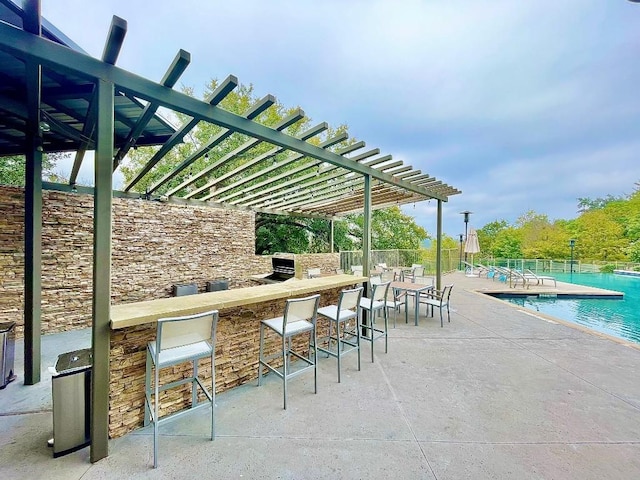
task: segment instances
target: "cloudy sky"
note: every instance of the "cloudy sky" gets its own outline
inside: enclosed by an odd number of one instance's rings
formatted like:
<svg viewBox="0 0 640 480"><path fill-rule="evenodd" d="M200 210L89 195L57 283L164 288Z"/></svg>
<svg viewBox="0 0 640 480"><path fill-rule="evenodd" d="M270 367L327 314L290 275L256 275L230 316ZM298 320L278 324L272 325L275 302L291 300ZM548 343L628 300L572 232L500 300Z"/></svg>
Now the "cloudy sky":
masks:
<svg viewBox="0 0 640 480"><path fill-rule="evenodd" d="M454 237L465 230L460 211L472 210L471 224L479 228L493 220L513 221L531 209L552 219L577 217L577 198L630 194L640 177L637 158L640 148L640 5L623 0L538 0L530 2L507 0L301 0L171 1L93 0L89 9L86 0L42 0L42 14L94 57L100 57L113 14L128 21L128 33L117 65L158 82L180 47L191 53L192 61L180 82L201 92L208 80L234 74L242 83L252 83L258 96L271 93L287 106L299 105L315 122L325 121L335 126L346 122L352 136L463 191L444 204L444 231ZM428 232L435 234L435 201L405 208Z"/></svg>

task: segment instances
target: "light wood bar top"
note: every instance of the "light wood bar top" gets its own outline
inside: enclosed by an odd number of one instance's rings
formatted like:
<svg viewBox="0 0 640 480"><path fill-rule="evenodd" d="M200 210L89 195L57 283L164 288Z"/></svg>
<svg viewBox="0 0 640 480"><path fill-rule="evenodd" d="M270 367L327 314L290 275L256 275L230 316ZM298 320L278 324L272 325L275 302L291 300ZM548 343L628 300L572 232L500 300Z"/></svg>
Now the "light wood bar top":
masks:
<svg viewBox="0 0 640 480"><path fill-rule="evenodd" d="M160 318L194 314L210 310L228 308L264 302L277 299L288 298L316 293L327 289L343 287L368 281L368 277L341 274L317 278L299 280L293 279L280 283L263 285L184 296L157 299L153 300L115 305L111 307L111 329L115 330L155 322Z"/></svg>

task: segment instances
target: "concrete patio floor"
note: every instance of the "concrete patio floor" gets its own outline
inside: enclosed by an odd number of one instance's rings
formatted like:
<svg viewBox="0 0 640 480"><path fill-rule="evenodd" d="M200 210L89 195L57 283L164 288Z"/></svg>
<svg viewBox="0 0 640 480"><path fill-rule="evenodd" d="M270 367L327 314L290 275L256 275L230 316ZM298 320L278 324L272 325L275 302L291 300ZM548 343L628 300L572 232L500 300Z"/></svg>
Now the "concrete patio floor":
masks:
<svg viewBox="0 0 640 480"><path fill-rule="evenodd" d="M54 460L46 442L51 435L50 381L44 371L42 384L26 388L19 379L0 392L0 478L27 479L188 478L271 478L294 479L315 478L482 479L640 479L640 349L581 330L471 291L477 289L496 289L493 281L456 274L446 275L445 283L453 283L451 322L441 328L439 318L420 318L420 325L405 324L399 314L397 329L391 329L387 355L382 341L376 344L376 363L370 363L365 344L361 371L357 371L355 355L344 357L342 383L337 383L336 360L320 357L318 395L313 395L313 375L299 377L290 382L288 410L282 410L282 384L271 374L259 389L254 383L217 395L217 439L208 441L208 410L197 411L161 428L159 469L152 469L152 433L146 428L110 441L110 457L90 465L88 448ZM43 337L43 360L52 365L57 354L77 346L49 348ZM77 341L88 342L87 333L77 333ZM544 287L546 291L559 291L566 287L559 283L558 288Z"/></svg>

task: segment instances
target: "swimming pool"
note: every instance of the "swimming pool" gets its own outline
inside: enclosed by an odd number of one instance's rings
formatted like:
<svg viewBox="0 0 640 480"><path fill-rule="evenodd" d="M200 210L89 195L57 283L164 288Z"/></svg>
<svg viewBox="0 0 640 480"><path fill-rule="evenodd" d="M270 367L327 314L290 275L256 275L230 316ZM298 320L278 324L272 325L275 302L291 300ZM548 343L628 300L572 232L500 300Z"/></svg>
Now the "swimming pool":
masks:
<svg viewBox="0 0 640 480"><path fill-rule="evenodd" d="M635 342L640 344L640 278L636 277L610 274L553 274L558 281L595 287L622 292L624 293L624 299L566 299L527 297L515 298L504 298L503 300L567 321L579 324L599 332Z"/></svg>

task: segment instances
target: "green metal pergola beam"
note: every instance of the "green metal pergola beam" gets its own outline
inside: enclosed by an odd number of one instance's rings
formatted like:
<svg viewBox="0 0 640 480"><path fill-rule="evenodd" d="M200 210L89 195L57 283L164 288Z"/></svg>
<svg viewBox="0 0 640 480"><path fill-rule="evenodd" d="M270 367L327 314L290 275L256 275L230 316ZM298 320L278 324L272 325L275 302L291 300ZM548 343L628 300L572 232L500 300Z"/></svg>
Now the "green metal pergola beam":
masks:
<svg viewBox="0 0 640 480"><path fill-rule="evenodd" d="M199 172L195 175L191 176L181 183L181 184L167 192L168 197L174 195L181 190L192 184L207 174L212 170L227 162L227 157L223 157ZM272 95L266 95L249 109L245 116L248 119L252 119L256 117L274 104L276 100ZM252 146L246 143L231 153L232 154L239 154ZM223 135L229 136L234 133L230 130L226 129L214 138L214 140ZM197 152L201 157L201 153L205 149L201 149ZM213 142L209 142L206 147L208 147ZM256 142L255 138L254 140L250 140L250 142ZM189 161L192 162L194 158Z"/></svg>
<svg viewBox="0 0 640 480"><path fill-rule="evenodd" d="M358 178L357 177L349 181L334 185L323 185L318 188L311 190L306 190L296 195L291 195L270 206L272 208L287 210L292 210L301 207L316 204L327 199L338 198L349 193L344 190L355 191L356 187L363 183L362 177Z"/></svg>
<svg viewBox="0 0 640 480"><path fill-rule="evenodd" d="M203 198L203 200L208 200L213 197L218 196L230 190L238 188L242 185L303 158L301 154L296 154L280 162L272 165L260 171L248 176L209 195ZM260 186L264 186L292 176L296 174L320 164L321 163L316 161L309 164L298 167L275 176L241 191L234 192L232 195L225 197L225 200L239 196L250 191L254 190ZM342 133L325 141L321 145L322 148L327 148L348 138L346 134ZM243 202L246 205L247 200L260 196L264 196L265 192L272 189L262 190L256 194L248 196L244 196L235 203ZM301 177L297 177L290 180L291 183L301 182ZM274 185L274 189L282 188L282 185L289 182L282 182L284 183ZM278 151L282 151L282 147L277 147Z"/></svg>
<svg viewBox="0 0 640 480"><path fill-rule="evenodd" d="M323 171L323 178L317 178L316 173L310 173L283 183L262 191L252 197L263 197L271 193L278 192L266 199L262 198L247 202L248 198L243 198L246 206L258 205L263 204L268 200L273 203L282 197L292 195L294 198L300 190L305 190L318 184L326 182L340 177L344 175L344 171L339 171L326 177Z"/></svg>
<svg viewBox="0 0 640 480"><path fill-rule="evenodd" d="M218 197L218 201L223 202L247 193L256 189L259 184L253 185L242 190L237 191L223 198L219 198L219 196L229 191L240 187L243 185L293 162L302 157L295 155L253 174L243 178L235 183L231 185L221 188L215 192L215 196ZM302 133L297 137L306 140L328 129L328 124L324 122ZM291 175L287 172L262 182L263 186ZM285 150L283 147L276 147L263 155L267 158Z"/></svg>
<svg viewBox="0 0 640 480"><path fill-rule="evenodd" d="M295 168L275 177L270 178L249 187L242 191L236 192L223 198L226 200L233 198L249 191L255 190L270 184L279 179L294 175L310 168L316 167L320 165L320 161L315 160L307 164ZM246 178L245 181L249 181L253 179L276 170L287 165L304 158L303 154L293 154L292 156L265 169L257 173L252 176ZM328 148L347 139L348 135L344 132L321 143L320 147L324 149ZM238 203L246 199L244 198L230 203ZM223 188L219 193L223 193ZM291 180L295 182L296 178ZM224 189L225 193L228 190Z"/></svg>
<svg viewBox="0 0 640 480"><path fill-rule="evenodd" d="M322 161L353 170L361 174L369 174L374 178L384 182L398 185L409 191L447 201L446 197L430 193L427 189L396 179L391 176L353 162L348 163L345 158L285 134L246 119L217 107L172 90L119 68L73 51L67 48L34 36L5 24L0 24L0 38L4 39L0 44L0 49L25 60L31 59L53 69L62 69L84 77L105 79L114 83L120 90L127 91L138 97L149 101L158 102L164 106L201 120L207 121L243 134L275 144Z"/></svg>
<svg viewBox="0 0 640 480"><path fill-rule="evenodd" d="M360 207L363 200L356 194L356 189L351 193L349 185L349 191L341 191L338 189L332 193L303 206L307 209L313 209L317 213L322 210L327 211L334 211L337 205L341 209L347 209L351 212L351 205ZM372 191L376 201L376 208L379 208L378 203L396 204L400 200L408 202L414 201L416 202L425 200L425 197L414 194L408 194L399 198L397 193L392 186L385 184L377 184ZM353 187L359 187L363 180L358 180L358 184ZM361 189L358 188L357 192L360 193Z"/></svg>
<svg viewBox="0 0 640 480"><path fill-rule="evenodd" d="M135 178L125 187L125 191L131 190L175 145L183 142L184 136L190 132L202 119L192 116L191 120L188 121L175 132L172 136L153 156L141 170ZM251 108L250 114L258 115L275 103L276 99L271 95L266 95ZM213 106L222 101L228 92L224 93L218 89L208 98L208 104Z"/></svg>
<svg viewBox="0 0 640 480"><path fill-rule="evenodd" d="M114 157L113 162L113 171L115 171L122 160L136 141L159 107L159 103L148 103L145 107L141 115L138 119L134 127L127 137L122 147L118 151ZM162 79L160 83L168 88L172 88L190 63L190 54L181 49L177 54Z"/></svg>
<svg viewBox="0 0 640 480"><path fill-rule="evenodd" d="M255 165L263 160L262 155L242 165L237 168L226 173L219 177L213 179L202 186L186 195L185 198L191 198L206 190L210 189L219 183ZM222 165L236 158L251 149L263 143L260 139L252 139L222 157ZM281 131L298 122L304 119L305 113L300 109L298 109L279 122L274 128L277 131ZM204 169L197 175L198 179L203 177L210 172L210 169ZM201 199L206 200L213 195L208 195ZM265 159L276 154L277 152L264 158Z"/></svg>
<svg viewBox="0 0 640 480"><path fill-rule="evenodd" d="M304 190L316 185L348 174L349 170L333 166L322 171L322 177L314 179L317 175L312 173L287 182L295 186L279 192L273 197L255 200L244 203L245 206L256 206L260 208L268 202L273 203L278 198L288 194L292 191L297 191ZM363 163L368 166L371 166L386 162L392 158L389 154L388 155ZM319 164L317 162L312 164L296 169L295 174L299 171L303 171ZM366 158L374 154L375 149L360 156ZM264 197L267 190L253 196ZM310 179L314 180L304 183L299 183Z"/></svg>
<svg viewBox="0 0 640 480"><path fill-rule="evenodd" d="M82 134L87 140L83 141L78 148L70 176L69 181L70 184L75 184L85 154L91 142L96 122L96 97L95 92L90 96L87 115ZM108 36L103 50L102 61L107 64L114 65L120 52L127 30L127 21L114 15L110 27Z"/></svg>
<svg viewBox="0 0 640 480"><path fill-rule="evenodd" d="M210 150L233 134L233 132L227 129L223 129L215 135L204 145L195 152L189 156L172 171L168 173L149 188L149 193L153 193L161 186L176 176L186 168L200 158L208 153ZM238 78L230 74L216 89L213 93L212 97L222 96L222 99L238 86ZM251 107L245 115L247 115L252 111Z"/></svg>
<svg viewBox="0 0 640 480"><path fill-rule="evenodd" d="M349 169L333 166L322 171L323 178L310 182L304 184L300 184L285 191L279 192L278 197L288 193L293 190L303 189L321 182L324 180L330 180L347 174L351 171ZM368 162L363 163L363 165L372 166L386 162L392 158L390 154ZM361 159L367 158L380 152L378 149L374 149L357 156ZM296 180L303 181L316 176L316 174L311 174L293 179L288 183L295 185ZM298 173L307 169L318 166L320 162L314 162L293 171ZM266 191L266 190L251 197L264 196L264 193L271 193ZM250 205L259 204L261 201L255 201L245 204ZM337 152L342 155L349 152ZM349 160L355 161L356 156ZM327 176L330 173L336 171L338 172ZM275 186L276 190L279 186ZM284 187L284 184L279 185Z"/></svg>

